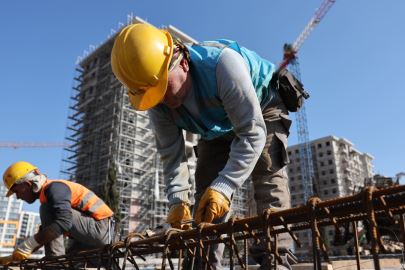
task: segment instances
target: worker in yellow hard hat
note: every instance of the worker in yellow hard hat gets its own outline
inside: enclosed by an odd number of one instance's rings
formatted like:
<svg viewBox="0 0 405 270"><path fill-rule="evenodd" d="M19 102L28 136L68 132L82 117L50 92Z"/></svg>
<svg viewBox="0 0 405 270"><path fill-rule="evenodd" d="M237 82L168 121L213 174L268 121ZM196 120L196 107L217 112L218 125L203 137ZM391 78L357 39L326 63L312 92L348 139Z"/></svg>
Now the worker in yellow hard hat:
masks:
<svg viewBox="0 0 405 270"><path fill-rule="evenodd" d="M39 171L37 167L28 162L22 161L14 163L7 168L3 175L3 182L8 191L6 195L8 197L14 194L20 199L30 204L39 199L41 204L40 209L41 228L35 235L28 237L25 241L18 245L14 251L10 256L0 257L0 265L6 265L12 262L17 262L29 258L32 252L45 245L45 256L55 256L64 255L65 251L63 235L66 234L72 239L71 247L71 251L76 251L88 249L92 249L109 244L112 236L111 225L113 213L109 207L96 195L92 191L81 185L70 181L60 180L50 180L43 174Z"/></svg>
<svg viewBox="0 0 405 270"><path fill-rule="evenodd" d="M131 105L137 110L148 110L158 149L162 159L170 209L167 220L172 226L179 227L191 218L190 211L190 179L182 129L200 135L197 150L198 159L195 175L196 186L194 219L195 223L207 222L214 223L223 222L228 218L233 194L251 174L254 187L258 214L267 208L283 209L290 207L290 196L285 166L288 161L286 150L288 133L291 122L288 118L288 111L278 92L278 74L275 65L264 59L254 52L240 46L235 41L219 40L194 44L186 44L172 37L170 33L147 24L132 24L123 28L116 38L111 55L112 70L119 81L127 87ZM217 269L222 269L221 262L223 244L210 250L210 263ZM257 247L253 252L263 269L269 269L271 262L266 259L264 247ZM278 245L283 257L282 249L287 250L291 244L291 239L284 239Z"/></svg>

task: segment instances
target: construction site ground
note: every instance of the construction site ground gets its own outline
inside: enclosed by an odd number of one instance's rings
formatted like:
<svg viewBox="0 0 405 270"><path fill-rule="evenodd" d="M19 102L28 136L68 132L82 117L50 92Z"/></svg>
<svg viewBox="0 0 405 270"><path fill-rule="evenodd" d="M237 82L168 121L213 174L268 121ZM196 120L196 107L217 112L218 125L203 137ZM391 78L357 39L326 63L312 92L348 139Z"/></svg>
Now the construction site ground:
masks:
<svg viewBox="0 0 405 270"><path fill-rule="evenodd" d="M321 270L356 270L357 268L356 260L340 260L336 261L332 261L332 264L322 263ZM382 270L392 270L397 269L395 270L402 269L401 264L399 259L380 259L381 267ZM366 270L371 270L375 269L373 263L373 259L366 259L360 261L361 269ZM314 269L313 263L301 263L293 266L293 270L310 270ZM257 268L251 267L252 270Z"/></svg>

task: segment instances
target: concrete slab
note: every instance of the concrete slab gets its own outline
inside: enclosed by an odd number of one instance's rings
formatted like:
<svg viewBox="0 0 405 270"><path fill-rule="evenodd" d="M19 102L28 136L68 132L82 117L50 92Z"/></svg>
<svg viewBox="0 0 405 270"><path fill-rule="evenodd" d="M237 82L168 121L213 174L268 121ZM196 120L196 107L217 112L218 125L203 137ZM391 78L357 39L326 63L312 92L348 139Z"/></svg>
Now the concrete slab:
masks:
<svg viewBox="0 0 405 270"><path fill-rule="evenodd" d="M313 264L311 263L301 263L292 266L293 270L313 270L314 268ZM332 265L327 263L322 263L321 268L321 270L333 270Z"/></svg>
<svg viewBox="0 0 405 270"><path fill-rule="evenodd" d="M332 263L333 269L346 270L357 270L357 265L356 260L343 260L339 261L332 261ZM380 262L380 267L383 269L401 269L400 259L396 258L384 258L379 260ZM374 263L372 259L368 259L364 260L361 260L360 263L361 269L375 269L374 267Z"/></svg>

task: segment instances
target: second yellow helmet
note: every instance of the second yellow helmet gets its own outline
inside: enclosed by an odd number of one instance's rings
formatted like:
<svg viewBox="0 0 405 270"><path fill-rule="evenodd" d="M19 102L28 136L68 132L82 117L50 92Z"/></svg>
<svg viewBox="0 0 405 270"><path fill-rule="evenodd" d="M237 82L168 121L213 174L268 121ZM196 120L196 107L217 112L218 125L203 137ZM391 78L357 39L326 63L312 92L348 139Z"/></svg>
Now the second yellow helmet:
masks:
<svg viewBox="0 0 405 270"><path fill-rule="evenodd" d="M8 191L6 195L8 197L12 195L13 193L11 189L17 182L22 180L24 181L30 179L25 179L24 177L31 172L38 169L38 168L30 163L23 161L18 161L9 166L6 170L3 175L3 181L5 186L7 187Z"/></svg>
<svg viewBox="0 0 405 270"><path fill-rule="evenodd" d="M119 81L127 87L130 100L133 107L138 110L147 110L157 105L163 98L166 92L168 79L168 69L173 53L173 40L170 34L166 31L158 29L151 25L138 23L129 25L122 29L116 38L111 54L111 63L113 72Z"/></svg>

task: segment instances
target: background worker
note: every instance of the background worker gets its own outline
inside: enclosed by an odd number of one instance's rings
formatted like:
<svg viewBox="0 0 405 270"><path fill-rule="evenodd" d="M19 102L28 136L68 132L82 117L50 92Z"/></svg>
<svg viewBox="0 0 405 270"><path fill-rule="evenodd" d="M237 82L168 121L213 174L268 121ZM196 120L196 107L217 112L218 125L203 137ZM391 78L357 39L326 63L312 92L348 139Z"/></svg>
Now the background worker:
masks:
<svg viewBox="0 0 405 270"><path fill-rule="evenodd" d="M169 33L146 24L133 24L124 28L117 37L112 50L112 69L117 78L127 87L131 105L138 110L148 110L156 138L157 148L162 159L165 179L170 208L167 221L176 227L180 227L183 221L190 219L190 179L182 130L201 135L197 148L198 157L195 178L196 186L194 219L196 223L205 222L215 223L225 221L228 216L233 193L251 174L253 182L258 213L269 207L281 209L290 207L290 196L287 177L284 167L288 161L286 150L288 132L291 122L288 118L288 112L276 91L269 86L275 66L252 51L239 46L236 42L224 40L188 45L173 39ZM222 269L221 262L223 246L211 248L210 261L215 269ZM263 249L256 247L255 252L262 269L270 269L270 261L261 259L266 257ZM291 240L279 241L279 247L290 248Z"/></svg>
<svg viewBox="0 0 405 270"><path fill-rule="evenodd" d="M0 258L0 264L8 264L13 261L20 261L28 258L30 254L43 245L45 245L45 256L59 256L65 254L65 249L63 235L66 234L72 239L68 253L89 249L98 248L110 243L112 235L112 222L113 213L109 207L97 196L92 191L81 185L73 182L62 180L50 180L33 165L24 161L20 161L13 164L6 169L3 175L4 184L8 190L7 197L15 193L18 199L21 199L30 204L39 199L41 204L40 209L41 228L35 235L28 238L18 246L10 256Z"/></svg>

